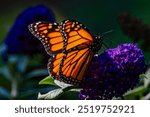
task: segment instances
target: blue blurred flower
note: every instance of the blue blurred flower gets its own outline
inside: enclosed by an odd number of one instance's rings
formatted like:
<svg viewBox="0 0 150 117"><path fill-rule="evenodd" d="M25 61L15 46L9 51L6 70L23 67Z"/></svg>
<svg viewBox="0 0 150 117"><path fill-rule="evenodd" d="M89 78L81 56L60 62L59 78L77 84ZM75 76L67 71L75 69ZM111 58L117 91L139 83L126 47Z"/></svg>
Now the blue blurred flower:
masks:
<svg viewBox="0 0 150 117"><path fill-rule="evenodd" d="M6 47L5 51L3 51L4 56L6 56L8 54L25 54L29 55L37 53L45 53L45 57L47 55L43 47L43 46L40 41L31 34L28 29L28 25L34 22L39 21L43 21L54 22L55 20L54 15L52 11L46 7L42 5L37 5L39 6L31 7L30 7L23 11L16 19L16 20L8 33L4 41L5 49Z"/></svg>
<svg viewBox="0 0 150 117"><path fill-rule="evenodd" d="M144 61L144 56L141 50L137 48L137 44L122 44L115 48L106 50L105 52L98 56L94 57L88 70L83 82L83 90L81 90L80 94L80 98L83 99L111 99L114 97L119 97L121 96L130 89L134 88L139 81L139 75L146 72L147 67Z"/></svg>

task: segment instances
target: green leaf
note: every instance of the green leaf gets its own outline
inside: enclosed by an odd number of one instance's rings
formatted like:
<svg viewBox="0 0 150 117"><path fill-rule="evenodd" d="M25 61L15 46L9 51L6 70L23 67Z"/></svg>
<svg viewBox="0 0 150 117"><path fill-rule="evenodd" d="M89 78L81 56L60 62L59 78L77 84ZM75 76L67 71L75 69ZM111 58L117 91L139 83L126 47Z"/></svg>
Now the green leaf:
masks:
<svg viewBox="0 0 150 117"><path fill-rule="evenodd" d="M6 89L2 87L0 87L0 100L2 98L6 99L10 99L10 92Z"/></svg>
<svg viewBox="0 0 150 117"><path fill-rule="evenodd" d="M56 89L48 92L49 93L43 94L39 93L38 95L38 99L42 99L47 100L51 99L64 100L79 100L79 90L74 89L67 91L64 92L63 89L59 88L60 89Z"/></svg>
<svg viewBox="0 0 150 117"><path fill-rule="evenodd" d="M51 76L49 76L45 78L38 83L41 85L45 84L50 85L57 86Z"/></svg>
<svg viewBox="0 0 150 117"><path fill-rule="evenodd" d="M140 99L142 98L144 93L147 91L147 87L141 86L142 87L138 87L133 90L129 91L123 96L125 100L133 100L137 98Z"/></svg>
<svg viewBox="0 0 150 117"><path fill-rule="evenodd" d="M50 91L49 92L45 94L40 94L39 92L38 96L38 99L42 99L46 100L55 99L61 95L62 95L63 91L60 87L59 89L57 89Z"/></svg>
<svg viewBox="0 0 150 117"><path fill-rule="evenodd" d="M60 88L64 89L68 87L73 86L73 85L62 82L58 80L54 80L55 84L57 84L57 86L62 87Z"/></svg>
<svg viewBox="0 0 150 117"><path fill-rule="evenodd" d="M148 79L146 75L145 74L141 74L140 73L139 78Z"/></svg>
<svg viewBox="0 0 150 117"><path fill-rule="evenodd" d="M7 67L9 66L3 66L5 67L1 67L0 70L0 76L4 76L4 78L5 78L10 81L11 81L13 77L9 68Z"/></svg>
<svg viewBox="0 0 150 117"><path fill-rule="evenodd" d="M48 88L31 88L27 90L21 91L17 98L18 99L37 99L37 95L39 92L43 92L51 90L52 89L53 90L55 89L50 87ZM26 89L26 88L25 87L25 89Z"/></svg>
<svg viewBox="0 0 150 117"><path fill-rule="evenodd" d="M27 74L25 76L26 79L34 78L35 77L44 76L48 75L47 69L38 69L34 70Z"/></svg>
<svg viewBox="0 0 150 117"><path fill-rule="evenodd" d="M146 71L145 76L148 78L146 79L145 77L144 82L144 86L147 87L149 86L150 82L150 68Z"/></svg>
<svg viewBox="0 0 150 117"><path fill-rule="evenodd" d="M61 94L63 95L61 95L56 99L61 100L79 100L79 91L75 90L69 90L71 91L67 91L63 93Z"/></svg>
<svg viewBox="0 0 150 117"><path fill-rule="evenodd" d="M23 55L25 56L21 55L23 56L18 56L17 65L17 71L21 73L24 73L26 71L29 59L28 56Z"/></svg>

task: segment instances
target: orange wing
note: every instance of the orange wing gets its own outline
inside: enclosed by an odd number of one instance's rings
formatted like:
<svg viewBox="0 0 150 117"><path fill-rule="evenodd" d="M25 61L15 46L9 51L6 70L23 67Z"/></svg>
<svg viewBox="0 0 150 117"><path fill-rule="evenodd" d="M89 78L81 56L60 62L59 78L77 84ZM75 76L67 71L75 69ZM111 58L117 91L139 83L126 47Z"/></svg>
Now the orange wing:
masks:
<svg viewBox="0 0 150 117"><path fill-rule="evenodd" d="M66 20L61 23L60 26L58 24L54 23L55 24L39 22L34 24L29 25L29 28L32 33L33 34L42 41L42 42L46 49L49 54L53 54L49 61L48 65L49 73L54 77L52 78L57 79L65 82L70 84L79 85L82 81L82 79L89 64L94 54L93 50L92 49L94 42L94 38L87 28L85 27L80 23L73 20Z"/></svg>
<svg viewBox="0 0 150 117"><path fill-rule="evenodd" d="M60 24L61 28L61 32L63 35L65 40L64 43L66 45L65 47L65 51L67 52L77 49L81 49L88 48L94 44L94 38L87 28L80 23L73 20L68 20L64 21Z"/></svg>
<svg viewBox="0 0 150 117"><path fill-rule="evenodd" d="M62 60L64 57L64 53L58 53L60 54L52 55L54 56L50 58L48 64L49 75L50 74L51 74L53 78L59 80L60 78L60 67Z"/></svg>
<svg viewBox="0 0 150 117"><path fill-rule="evenodd" d="M60 53L59 54L52 56L54 57L50 59L48 65L49 73L54 77L52 78L57 79L65 82L71 84L76 85L80 85L81 82L86 70L87 70L89 64L94 54L93 53L89 48L84 48L86 49L79 50L81 51L77 50L67 53L68 54Z"/></svg>
<svg viewBox="0 0 150 117"><path fill-rule="evenodd" d="M62 51L64 44L62 34L60 32L60 26L56 23L39 22L38 22L36 23L30 24L29 27L30 32L40 40L43 44L48 54L54 54L62 52Z"/></svg>
<svg viewBox="0 0 150 117"><path fill-rule="evenodd" d="M80 85L81 82L87 68L94 54L90 47L92 47L94 38L86 28L81 24L72 20L66 20L60 24L60 32L62 33L64 40L64 47L62 53L61 53L54 55L53 59L50 59L48 66L50 74L52 74L54 78L54 79L58 79L67 83L75 85Z"/></svg>
<svg viewBox="0 0 150 117"><path fill-rule="evenodd" d="M67 53L63 62L60 73L61 73L61 77L60 78L65 82L70 84L79 85L81 82L86 70L87 70L89 64L93 56L93 52L88 48L84 48L86 49L79 50L81 51L77 50Z"/></svg>

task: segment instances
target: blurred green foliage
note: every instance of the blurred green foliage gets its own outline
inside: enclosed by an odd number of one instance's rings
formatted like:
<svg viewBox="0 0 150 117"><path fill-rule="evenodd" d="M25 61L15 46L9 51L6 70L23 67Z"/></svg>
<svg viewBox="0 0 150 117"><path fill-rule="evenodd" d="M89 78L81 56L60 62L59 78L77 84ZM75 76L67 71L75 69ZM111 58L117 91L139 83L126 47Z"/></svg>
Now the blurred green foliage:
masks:
<svg viewBox="0 0 150 117"><path fill-rule="evenodd" d="M93 0L95 1L89 0L49 0L27 0L23 1L17 0L13 1L9 0L6 0L0 4L1 9L0 14L0 43L2 43L6 36L9 30L19 13L28 7L33 6L39 4L43 4L52 9L55 15L57 22L59 22L65 19L73 19L79 21L89 28L94 35L100 35L104 32L106 32L110 30L114 30L114 32L106 35L105 36L114 42L119 43L132 42L132 40L122 33L117 20L118 15L123 12L126 11L133 15L138 17L144 21L145 23L150 25L150 13L149 15L150 7L150 0L123 0L125 1L117 0ZM0 57L0 99L36 99L38 92L45 91L45 92L49 90L49 87L38 86L38 82L46 76L47 76L47 69L37 69L36 67L40 62L36 59L41 57L30 58L26 56L11 56L9 62L3 63ZM147 95L150 91L149 84L144 88L142 83L135 91L131 92L127 95L125 95L125 99L142 99L143 95ZM150 52L144 52L147 62L150 63ZM110 46L117 46L112 44L111 42ZM140 81L143 83L145 80ZM146 83L150 81L147 80ZM147 75L148 79L150 78Z"/></svg>
<svg viewBox="0 0 150 117"><path fill-rule="evenodd" d="M48 69L42 68L38 68L36 63L35 65L34 63L30 64L30 60L31 61L33 60L27 56L18 56L12 55L14 56L9 56L9 59L7 63L0 68L0 80L1 78L0 87L0 99L36 99L37 97L37 93L40 91L46 90L47 87L41 87L38 85L38 81L39 83L41 77L44 77L48 75L47 70ZM40 60L36 59L36 61L40 62ZM50 90L50 88L47 89ZM37 68L34 67L36 66ZM35 61L35 58L34 59Z"/></svg>

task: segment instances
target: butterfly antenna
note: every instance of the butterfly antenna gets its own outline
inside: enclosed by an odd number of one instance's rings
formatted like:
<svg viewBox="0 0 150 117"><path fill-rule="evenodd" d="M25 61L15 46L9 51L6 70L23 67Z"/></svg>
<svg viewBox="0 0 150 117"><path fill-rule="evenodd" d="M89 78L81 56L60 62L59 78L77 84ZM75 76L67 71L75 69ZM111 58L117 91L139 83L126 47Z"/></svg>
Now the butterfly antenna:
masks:
<svg viewBox="0 0 150 117"><path fill-rule="evenodd" d="M112 43L112 44L118 46L116 45L120 45L118 43L112 40L107 37L104 37L104 40L107 40Z"/></svg>
<svg viewBox="0 0 150 117"><path fill-rule="evenodd" d="M111 30L104 32L101 34L102 36L107 34L110 33L114 32L114 30Z"/></svg>
<svg viewBox="0 0 150 117"><path fill-rule="evenodd" d="M102 42L102 46L103 44L105 48L109 49L110 48L108 44L106 44L103 40Z"/></svg>
<svg viewBox="0 0 150 117"><path fill-rule="evenodd" d="M108 40L110 41L108 42L110 42L114 45L119 45L114 41L113 41L105 36L103 35L107 35L106 34L114 32L113 28L112 30L110 30L106 32L102 33L100 36L97 37L99 38L103 37L103 40ZM109 44L107 44L103 41L102 40L102 44L108 49L109 47L110 49Z"/></svg>

